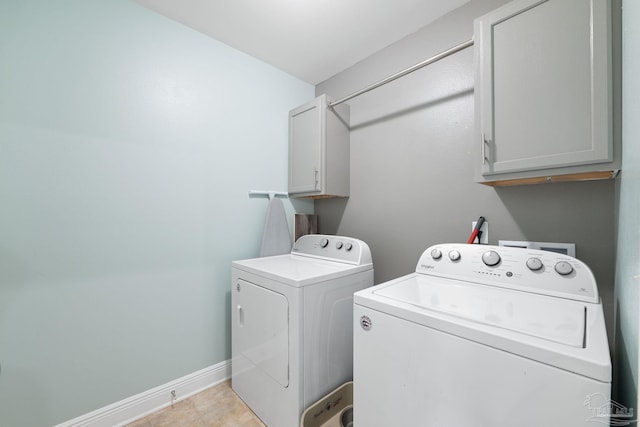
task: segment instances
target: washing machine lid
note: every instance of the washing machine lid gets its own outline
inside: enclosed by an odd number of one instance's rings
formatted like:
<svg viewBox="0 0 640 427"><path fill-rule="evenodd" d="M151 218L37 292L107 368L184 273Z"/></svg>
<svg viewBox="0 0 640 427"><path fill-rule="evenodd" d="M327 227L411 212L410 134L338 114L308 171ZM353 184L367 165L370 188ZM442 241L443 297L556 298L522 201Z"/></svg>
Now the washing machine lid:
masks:
<svg viewBox="0 0 640 427"><path fill-rule="evenodd" d="M232 268L251 273L295 287L306 286L333 279L370 270L373 268L372 264L366 264L358 265L321 259L302 255L287 254L283 255L242 260L232 262Z"/></svg>
<svg viewBox="0 0 640 427"><path fill-rule="evenodd" d="M517 292L458 281L423 275L417 275L377 290L374 294L427 309L441 312L471 321L485 324L537 337L578 348L584 347L585 333L585 305L575 301L548 297L522 292Z"/></svg>
<svg viewBox="0 0 640 427"><path fill-rule="evenodd" d="M603 313L601 304L595 304L530 293L416 273L412 273L394 280L356 292L354 296L354 304L362 306L450 334L600 381L611 382L611 363ZM375 319L372 319L371 329L375 328Z"/></svg>

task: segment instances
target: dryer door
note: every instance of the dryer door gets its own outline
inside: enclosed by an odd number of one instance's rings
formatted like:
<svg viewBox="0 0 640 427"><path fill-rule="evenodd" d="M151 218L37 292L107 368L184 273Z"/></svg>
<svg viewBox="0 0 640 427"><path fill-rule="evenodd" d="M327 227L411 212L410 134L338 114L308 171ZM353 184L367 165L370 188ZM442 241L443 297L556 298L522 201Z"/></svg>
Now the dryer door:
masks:
<svg viewBox="0 0 640 427"><path fill-rule="evenodd" d="M284 295L238 278L234 295L234 332L233 341L235 357L241 356L249 366L248 369L258 369L284 387L289 386L289 346L288 301Z"/></svg>

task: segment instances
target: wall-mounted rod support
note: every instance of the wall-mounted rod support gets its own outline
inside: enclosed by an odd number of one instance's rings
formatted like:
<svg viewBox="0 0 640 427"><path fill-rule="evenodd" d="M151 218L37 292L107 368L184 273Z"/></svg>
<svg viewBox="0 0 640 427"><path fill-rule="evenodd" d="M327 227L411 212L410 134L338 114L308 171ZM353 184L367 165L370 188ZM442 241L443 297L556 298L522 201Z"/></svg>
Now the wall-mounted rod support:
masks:
<svg viewBox="0 0 640 427"><path fill-rule="evenodd" d="M287 197L290 195L286 192L267 191L257 190L250 190L249 192L249 196L268 196L270 200L277 196L282 197Z"/></svg>
<svg viewBox="0 0 640 427"><path fill-rule="evenodd" d="M406 69L396 73L378 82L364 88L349 95L329 103L327 107L331 108L349 100L379 87L406 75L457 52L473 45L474 43L473 39L471 39L429 58L422 61Z"/></svg>

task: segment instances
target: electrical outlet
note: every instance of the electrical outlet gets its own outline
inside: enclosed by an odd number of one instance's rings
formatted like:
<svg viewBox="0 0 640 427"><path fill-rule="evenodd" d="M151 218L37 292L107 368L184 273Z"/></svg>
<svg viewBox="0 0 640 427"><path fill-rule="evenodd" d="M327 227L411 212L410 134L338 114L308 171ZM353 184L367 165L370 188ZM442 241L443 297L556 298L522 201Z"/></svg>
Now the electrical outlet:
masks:
<svg viewBox="0 0 640 427"><path fill-rule="evenodd" d="M480 230L481 232L479 243L482 244L488 244L488 238L489 234L488 227L489 229L488 221L485 220ZM477 223L477 221L473 221L471 227L471 231L473 231L474 230Z"/></svg>

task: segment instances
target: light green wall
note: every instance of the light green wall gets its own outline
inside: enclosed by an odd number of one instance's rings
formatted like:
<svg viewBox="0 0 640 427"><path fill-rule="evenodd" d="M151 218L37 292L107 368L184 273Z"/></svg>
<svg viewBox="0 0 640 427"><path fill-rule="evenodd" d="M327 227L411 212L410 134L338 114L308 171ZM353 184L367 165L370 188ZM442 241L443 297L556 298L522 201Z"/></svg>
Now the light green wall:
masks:
<svg viewBox="0 0 640 427"><path fill-rule="evenodd" d="M257 256L267 200L248 197L248 189L287 190L287 111L313 97L314 87L207 37L152 12L129 0L2 0L0 9L0 426L44 426L62 422L230 358L229 306L230 262L235 259ZM312 202L297 202L296 210L312 212Z"/></svg>
<svg viewBox="0 0 640 427"><path fill-rule="evenodd" d="M640 314L640 294L638 290L640 283L640 124L640 56L640 3L635 0L623 0L623 161L620 179L618 206L618 230L616 276L616 336L614 358L614 399L628 408L633 408L636 415L640 409L638 398L638 345Z"/></svg>

